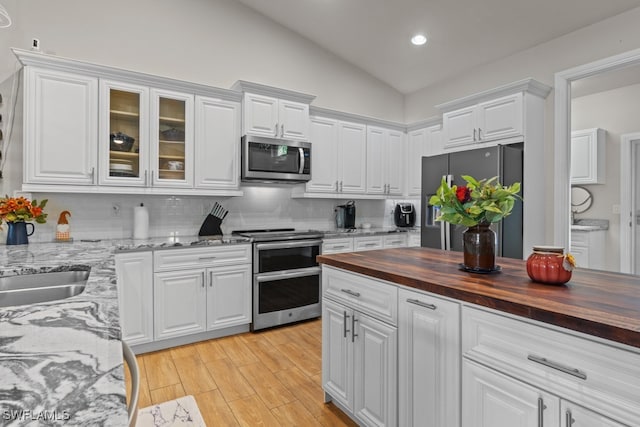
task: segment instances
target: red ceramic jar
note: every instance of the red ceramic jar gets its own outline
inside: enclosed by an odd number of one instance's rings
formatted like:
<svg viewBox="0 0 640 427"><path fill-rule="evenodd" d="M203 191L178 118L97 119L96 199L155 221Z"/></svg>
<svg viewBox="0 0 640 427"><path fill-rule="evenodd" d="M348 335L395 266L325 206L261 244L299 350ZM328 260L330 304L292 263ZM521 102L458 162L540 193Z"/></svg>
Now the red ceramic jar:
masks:
<svg viewBox="0 0 640 427"><path fill-rule="evenodd" d="M564 254L564 250L562 247L540 246L533 246L533 253L527 258L527 272L531 280L541 283L559 285L568 282L571 278L572 272L563 268Z"/></svg>

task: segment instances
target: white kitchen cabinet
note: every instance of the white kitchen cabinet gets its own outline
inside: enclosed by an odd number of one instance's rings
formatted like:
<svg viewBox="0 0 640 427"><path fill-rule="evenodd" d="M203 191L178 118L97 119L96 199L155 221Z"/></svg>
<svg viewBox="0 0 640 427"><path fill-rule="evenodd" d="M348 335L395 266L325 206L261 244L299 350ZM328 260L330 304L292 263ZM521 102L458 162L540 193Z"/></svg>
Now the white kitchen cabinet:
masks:
<svg viewBox="0 0 640 427"><path fill-rule="evenodd" d="M322 254L332 254L339 253L352 252L354 248L353 243L353 238L348 237L346 238L333 238L323 239L322 250Z"/></svg>
<svg viewBox="0 0 640 427"><path fill-rule="evenodd" d="M559 427L560 398L469 360L463 358L462 367L462 400L463 404L462 419L462 427L510 427L514 426L527 427Z"/></svg>
<svg viewBox="0 0 640 427"><path fill-rule="evenodd" d="M366 144L367 162L367 174L366 178L368 194L402 195L404 190L404 136L403 132L372 126L367 126L367 140Z"/></svg>
<svg viewBox="0 0 640 427"><path fill-rule="evenodd" d="M91 186L97 183L98 109L98 79L93 76L29 66L24 68L24 166L24 184L82 185Z"/></svg>
<svg viewBox="0 0 640 427"><path fill-rule="evenodd" d="M211 268L207 270L208 277L207 300L207 329L211 330L251 323L252 319L251 264Z"/></svg>
<svg viewBox="0 0 640 427"><path fill-rule="evenodd" d="M108 186L159 187L176 187L193 188L193 95L172 91L162 90L110 80L100 80L100 185ZM127 145L126 138L134 138L133 145ZM126 140L118 145L112 141ZM112 133L118 137L111 138Z"/></svg>
<svg viewBox="0 0 640 427"><path fill-rule="evenodd" d="M243 110L244 134L289 139L304 141L309 141L309 104L298 102L258 94L248 93L244 93Z"/></svg>
<svg viewBox="0 0 640 427"><path fill-rule="evenodd" d="M612 420L598 413L568 401L561 400L561 427L626 427L622 424Z"/></svg>
<svg viewBox="0 0 640 427"><path fill-rule="evenodd" d="M239 102L201 96L195 96L195 187L211 189L237 189L239 184L239 145L240 137L241 107Z"/></svg>
<svg viewBox="0 0 640 427"><path fill-rule="evenodd" d="M359 310L359 302L342 299L340 303L323 297L323 356L322 363L323 387L327 395L338 403L364 426L397 426L397 330L394 324L389 324ZM360 283L359 292L351 291L356 299L369 300L368 291L375 292L375 283L370 288L364 283ZM340 275L329 278L330 274L323 274L323 289L327 280L340 281ZM393 298L388 304L397 302ZM346 282L345 286L352 285Z"/></svg>
<svg viewBox="0 0 640 427"><path fill-rule="evenodd" d="M598 128L578 130L571 132L571 150L570 183L573 185L596 184L605 184L605 158L606 154L605 145L605 130Z"/></svg>
<svg viewBox="0 0 640 427"><path fill-rule="evenodd" d="M306 183L306 192L337 193L339 180L338 175L338 121L333 119L313 116L310 119L310 140L312 144L312 179Z"/></svg>
<svg viewBox="0 0 640 427"><path fill-rule="evenodd" d="M593 230L585 231L572 229L571 234L571 241L570 252L574 257L579 268L601 269L605 269L605 254L604 250L605 244L605 230Z"/></svg>
<svg viewBox="0 0 640 427"><path fill-rule="evenodd" d="M399 426L460 426L460 304L444 300L425 293L398 289L398 356Z"/></svg>
<svg viewBox="0 0 640 427"><path fill-rule="evenodd" d="M340 121L338 124L338 178L338 193L366 193L366 166L367 162L366 149L366 126L361 124Z"/></svg>
<svg viewBox="0 0 640 427"><path fill-rule="evenodd" d="M398 293L399 315L398 328L399 340L398 345L399 387L399 426L428 426L432 427L460 425L460 370L459 366L460 344L460 305L425 293L399 289Z"/></svg>
<svg viewBox="0 0 640 427"><path fill-rule="evenodd" d="M362 251L369 250L382 249L384 245L383 240L383 235L373 235L371 236L364 236L354 237L354 251Z"/></svg>
<svg viewBox="0 0 640 427"><path fill-rule="evenodd" d="M252 320L251 307L251 264L250 245L231 245L227 247L189 248L154 251L154 274L155 340L172 338L239 325L249 324Z"/></svg>
<svg viewBox="0 0 640 427"><path fill-rule="evenodd" d="M120 321L122 333L122 339L127 342L130 346L153 341L153 275L152 252L141 252L119 253L115 255L116 275L117 281Z"/></svg>
<svg viewBox="0 0 640 427"><path fill-rule="evenodd" d="M154 273L154 327L156 340L176 337L205 331L207 326L206 319L206 287L205 281L206 269L194 269L196 270Z"/></svg>
<svg viewBox="0 0 640 427"><path fill-rule="evenodd" d="M441 138L441 132L442 126L439 124L411 131L407 135L407 184L406 184L408 196L419 196L421 193L422 167L422 157L436 155L442 153Z"/></svg>
<svg viewBox="0 0 640 427"><path fill-rule="evenodd" d="M406 247L408 239L407 233L390 233L382 236L383 240L383 248L391 248Z"/></svg>
<svg viewBox="0 0 640 427"><path fill-rule="evenodd" d="M524 131L524 100L522 92L513 94L443 113L444 150L466 145L522 136Z"/></svg>
<svg viewBox="0 0 640 427"><path fill-rule="evenodd" d="M421 237L420 232L409 232L408 235L408 239L407 246L410 247L420 247L421 245Z"/></svg>
<svg viewBox="0 0 640 427"><path fill-rule="evenodd" d="M488 413L500 412L506 407L516 407L521 404L533 412L536 395L542 397L547 407L544 411L545 423L547 414L551 414L554 420L566 419L566 411L560 412L560 406L543 395L550 394L561 400L574 403L595 413L590 421L612 420L623 425L640 425L640 366L638 362L638 353L587 337L578 336L570 332L528 320L523 320L484 309L462 306L462 351L464 360L462 406L463 426L476 426L483 404ZM486 402L509 402L495 405L495 412ZM529 425L513 423L504 425Z"/></svg>

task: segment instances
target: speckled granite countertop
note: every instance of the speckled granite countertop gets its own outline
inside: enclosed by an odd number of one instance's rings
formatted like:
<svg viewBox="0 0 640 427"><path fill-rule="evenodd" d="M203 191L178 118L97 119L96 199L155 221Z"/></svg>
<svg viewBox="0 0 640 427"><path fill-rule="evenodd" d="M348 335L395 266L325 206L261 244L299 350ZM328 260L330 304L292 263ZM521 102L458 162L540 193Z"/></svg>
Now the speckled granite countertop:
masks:
<svg viewBox="0 0 640 427"><path fill-rule="evenodd" d="M71 298L49 302L9 307L0 307L0 426L82 425L126 426L128 420L125 400L126 396L114 259L114 252L125 250L152 250L156 249L246 243L246 239L227 238L221 241L199 242L197 236L174 238L157 238L140 241L131 239L92 241L77 241L69 243L38 243L16 246L0 246L0 276L18 275L71 270L91 270L84 292Z"/></svg>
<svg viewBox="0 0 640 427"><path fill-rule="evenodd" d="M350 230L342 229L324 230L324 238L358 237L377 235L383 235L395 233L420 233L420 227L382 227L380 228L375 228L365 229L359 228Z"/></svg>

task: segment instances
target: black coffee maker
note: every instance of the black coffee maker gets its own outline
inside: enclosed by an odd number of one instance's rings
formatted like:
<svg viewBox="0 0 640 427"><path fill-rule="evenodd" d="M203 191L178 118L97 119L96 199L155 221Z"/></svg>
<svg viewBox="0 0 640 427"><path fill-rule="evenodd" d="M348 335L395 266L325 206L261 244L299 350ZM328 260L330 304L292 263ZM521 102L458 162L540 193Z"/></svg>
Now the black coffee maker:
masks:
<svg viewBox="0 0 640 427"><path fill-rule="evenodd" d="M356 212L355 201L351 200L344 205L338 205L335 210L336 214L336 227L340 229L355 229L355 222Z"/></svg>

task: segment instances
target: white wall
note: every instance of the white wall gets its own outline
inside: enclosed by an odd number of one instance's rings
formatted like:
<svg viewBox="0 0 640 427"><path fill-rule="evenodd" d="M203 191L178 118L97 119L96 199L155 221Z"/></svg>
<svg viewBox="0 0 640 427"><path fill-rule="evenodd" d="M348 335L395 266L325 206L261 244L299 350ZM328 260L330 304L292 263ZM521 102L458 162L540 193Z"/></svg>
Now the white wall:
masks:
<svg viewBox="0 0 640 427"><path fill-rule="evenodd" d="M531 77L553 87L554 73L640 47L640 7L630 11L597 23L497 61L474 68L460 75L405 96L405 121L411 123L438 114L438 110L434 106L444 102L490 89L525 78ZM532 184L543 185L549 189L545 207L548 226L546 232L545 240L548 245L553 243L553 227L554 180L553 162L554 90L548 97L545 104L545 163L540 170L540 181Z"/></svg>
<svg viewBox="0 0 640 427"><path fill-rule="evenodd" d="M605 144L606 158L606 173L604 185L583 185L593 193L593 204L587 212L576 216L576 218L603 219L609 220L610 227L605 236L605 269L618 271L620 267L620 214L613 214L613 205L620 205L620 142L622 134L640 132L640 83L620 88L573 99L571 104L572 112L571 120L572 130L578 130L598 127L606 130L606 140Z"/></svg>

